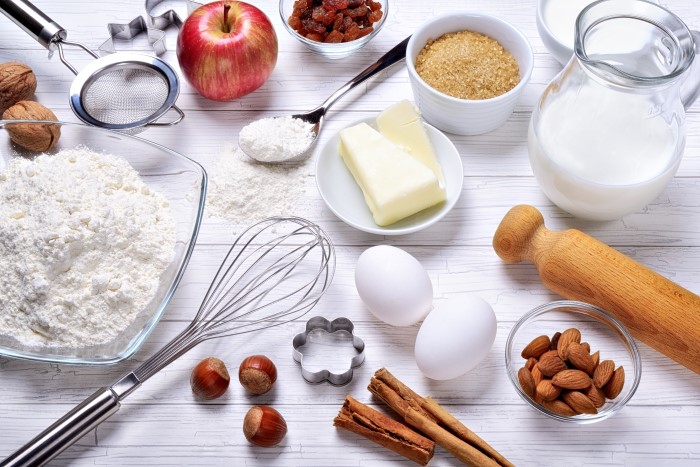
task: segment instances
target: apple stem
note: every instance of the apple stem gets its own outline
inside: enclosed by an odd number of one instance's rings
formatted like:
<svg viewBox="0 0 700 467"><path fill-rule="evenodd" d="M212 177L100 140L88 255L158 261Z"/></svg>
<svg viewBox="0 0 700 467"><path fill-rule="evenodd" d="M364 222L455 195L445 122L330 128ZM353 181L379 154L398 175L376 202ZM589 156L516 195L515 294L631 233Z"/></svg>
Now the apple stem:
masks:
<svg viewBox="0 0 700 467"><path fill-rule="evenodd" d="M230 32L230 27L228 19L228 14L231 7L231 5L225 2L224 7L224 30L225 34Z"/></svg>

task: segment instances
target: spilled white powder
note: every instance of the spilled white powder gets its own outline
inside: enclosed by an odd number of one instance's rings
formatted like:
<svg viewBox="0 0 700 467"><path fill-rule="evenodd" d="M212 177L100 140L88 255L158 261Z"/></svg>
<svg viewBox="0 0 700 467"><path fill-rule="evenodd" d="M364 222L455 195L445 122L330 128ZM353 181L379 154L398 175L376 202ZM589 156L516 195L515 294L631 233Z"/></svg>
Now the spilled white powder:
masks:
<svg viewBox="0 0 700 467"><path fill-rule="evenodd" d="M135 170L123 159L78 148L53 155L42 155L33 160L15 158L0 175L0 320L0 335L5 341L9 336L30 347L77 348L111 342L147 306L157 291L161 274L173 259L175 240L174 222L167 200L144 184Z"/></svg>
<svg viewBox="0 0 700 467"><path fill-rule="evenodd" d="M297 118L287 117L277 117L273 118L265 118L254 121L243 128L239 135L239 143L243 151L255 159L262 162L279 162L288 160L304 152L313 140L313 125Z"/></svg>
<svg viewBox="0 0 700 467"><path fill-rule="evenodd" d="M305 192L306 180L312 175L309 161L294 165L270 165L257 163L249 158L238 147L230 145L223 150L214 169L209 171L210 177L207 198L207 214L240 225L248 225L270 216L295 214L297 203Z"/></svg>

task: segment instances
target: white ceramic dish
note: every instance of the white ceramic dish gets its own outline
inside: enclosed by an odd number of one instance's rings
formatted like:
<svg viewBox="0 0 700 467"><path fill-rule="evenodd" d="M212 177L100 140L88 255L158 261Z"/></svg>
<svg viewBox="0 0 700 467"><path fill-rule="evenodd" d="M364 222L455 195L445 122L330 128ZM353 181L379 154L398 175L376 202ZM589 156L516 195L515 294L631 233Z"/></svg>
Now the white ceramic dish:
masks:
<svg viewBox="0 0 700 467"><path fill-rule="evenodd" d="M523 90L529 81L534 65L533 53L527 38L511 24L497 17L477 12L456 12L431 18L416 29L407 45L406 61L409 78L416 104L425 121L446 132L461 135L477 135L489 132L501 126L511 115ZM436 39L445 34L465 30L479 32L496 40L513 55L519 64L520 81L514 88L503 94L490 99L476 100L458 99L433 89L419 76L415 68L416 58L429 39Z"/></svg>
<svg viewBox="0 0 700 467"><path fill-rule="evenodd" d="M401 235L420 231L436 223L452 209L458 200L462 190L463 180L463 167L459 153L448 137L432 126L425 124L430 139L436 153L444 175L447 201L422 211L386 227L376 225L360 188L345 165L338 151L339 137L338 132L328 141L318 156L316 167L316 180L318 189L325 203L334 214L350 226L365 232L382 235ZM364 122L376 129L375 118L367 118L354 122L351 126Z"/></svg>

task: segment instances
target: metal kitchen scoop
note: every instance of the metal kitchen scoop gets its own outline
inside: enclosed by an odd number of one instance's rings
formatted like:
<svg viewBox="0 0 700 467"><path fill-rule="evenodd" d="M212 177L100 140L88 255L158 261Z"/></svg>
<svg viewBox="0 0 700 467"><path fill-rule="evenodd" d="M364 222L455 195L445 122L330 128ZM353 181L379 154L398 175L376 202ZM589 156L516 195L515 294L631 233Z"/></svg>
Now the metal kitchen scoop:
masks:
<svg viewBox="0 0 700 467"><path fill-rule="evenodd" d="M175 71L163 60L146 54L131 52L120 52L101 58L83 44L67 41L67 31L26 0L1 0L0 10L51 53L57 49L61 61L76 75L70 90L70 106L78 118L88 124L114 130L129 130L146 126L171 126L182 120L184 113L174 104L179 94L179 80ZM72 46L80 48L96 59L80 72L65 59L63 46ZM160 123L155 121L171 109L180 114L174 121Z"/></svg>
<svg viewBox="0 0 700 467"><path fill-rule="evenodd" d="M369 78L402 60L406 57L406 49L410 36L397 45L371 65L339 89L318 107L310 112L293 115L290 117L302 120L313 125L312 131L313 135L313 139L305 149L292 157L276 160L263 160L256 158L256 154L250 154L246 153L246 155L259 162L268 163L289 163L298 162L307 158L310 154L310 150L317 140L322 126L324 116L334 103L349 91ZM245 153L241 145L239 140L239 147Z"/></svg>

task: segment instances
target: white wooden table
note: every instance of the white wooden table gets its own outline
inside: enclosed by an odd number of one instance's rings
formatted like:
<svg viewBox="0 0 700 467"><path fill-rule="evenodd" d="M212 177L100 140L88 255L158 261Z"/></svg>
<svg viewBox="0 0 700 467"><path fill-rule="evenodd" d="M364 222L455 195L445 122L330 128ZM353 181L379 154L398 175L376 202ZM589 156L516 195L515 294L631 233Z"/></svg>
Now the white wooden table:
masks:
<svg viewBox="0 0 700 467"><path fill-rule="evenodd" d="M330 62L310 54L284 30L273 0L255 1L273 21L280 41L279 62L270 80L256 92L230 103L207 102L185 84L178 103L188 116L174 129L151 129L141 135L178 151L212 168L224 143L235 141L239 130L252 119L312 109L341 85L413 31L426 17L463 8L494 14L517 25L529 39L535 51L535 71L511 119L494 133L473 137L450 136L462 155L465 185L458 205L438 224L422 232L401 237L382 237L359 232L340 221L325 207L310 176L304 197L290 214L308 217L325 227L337 244L338 266L333 286L312 314L350 317L367 346L367 359L346 388L306 384L291 357L291 338L303 328L304 320L253 335L204 343L156 375L125 401L121 411L60 456L54 465L322 465L347 466L409 463L398 456L355 435L337 430L331 424L347 392L362 401L376 404L365 389L372 373L383 365L422 395L431 395L517 465L700 465L700 377L640 343L644 371L640 387L628 406L609 420L586 426L573 426L546 419L519 400L504 370L504 342L513 323L528 309L558 298L541 285L532 264L504 265L491 249L491 236L504 213L518 202L539 206L550 229L579 228L688 288L700 293L700 101L693 106L687 118L687 148L677 175L662 195L645 209L616 222L596 223L578 220L553 206L541 193L531 173L526 149L526 130L532 109L548 81L561 69L543 46L536 32L534 0L392 1L387 25L369 45L346 60ZM433 281L436 302L465 293L476 293L493 305L499 321L497 339L487 359L479 367L457 380L438 382L423 378L413 360L413 344L419 326L396 328L380 324L362 305L353 286L354 261L365 248L379 244L398 245L421 260ZM236 227L206 218L185 277L158 327L135 357L112 367L69 366L0 358L0 459L12 452L99 387L108 385L159 349L190 320ZM204 356L217 356L225 360L234 374L245 355L264 353L277 363L280 378L272 392L251 398L235 380L224 398L208 403L195 402L188 382L190 370ZM61 120L76 121L66 102L72 74L5 18L0 16L0 59L28 62L39 78L36 99L54 110ZM71 32L68 37L96 48L107 38L107 22L127 22L143 12L143 1L36 0L36 4ZM399 100L412 97L404 65L398 65L351 93L331 111L319 144L352 121L372 115ZM246 443L241 429L244 413L254 404L270 404L285 415L290 431L281 446L259 449ZM700 9L693 0L662 0L693 28L700 29ZM176 65L174 30L170 31L165 59ZM440 447L431 465L457 465ZM88 60L76 58L80 67Z"/></svg>

